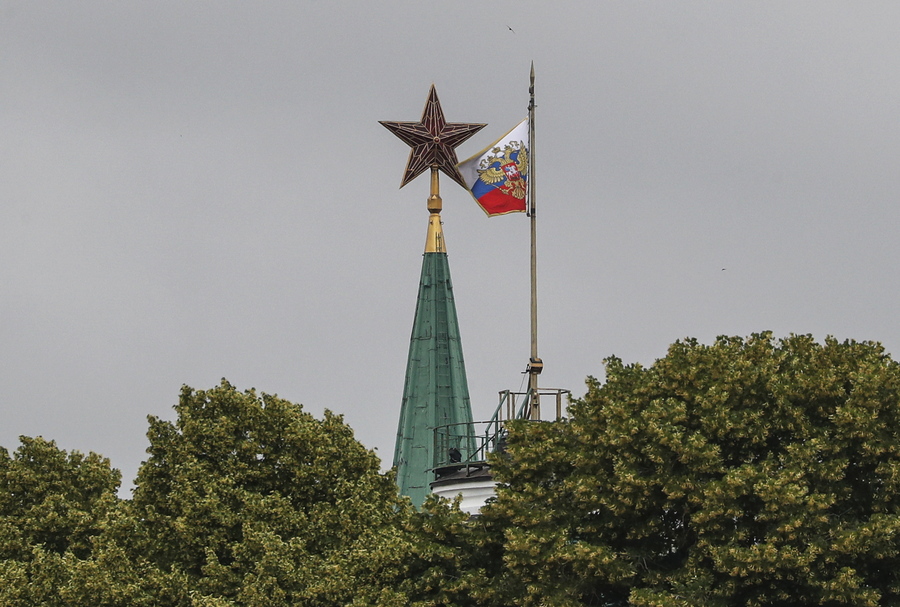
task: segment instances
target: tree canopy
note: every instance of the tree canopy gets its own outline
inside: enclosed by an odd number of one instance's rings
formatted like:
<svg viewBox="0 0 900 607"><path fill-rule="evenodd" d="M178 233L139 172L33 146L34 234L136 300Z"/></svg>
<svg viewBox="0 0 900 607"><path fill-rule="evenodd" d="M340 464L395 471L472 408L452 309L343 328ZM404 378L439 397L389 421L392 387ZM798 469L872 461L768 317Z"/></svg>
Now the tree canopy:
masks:
<svg viewBox="0 0 900 607"><path fill-rule="evenodd" d="M94 539L101 533L108 516L118 503L116 492L120 482L120 472L111 468L109 460L93 453L85 455L75 451L69 453L58 448L54 442L38 438L20 437L20 446L11 456L7 450L0 448L0 605L36 605L53 601L68 580L67 561L90 557Z"/></svg>
<svg viewBox="0 0 900 607"><path fill-rule="evenodd" d="M320 421L297 405L273 396L239 391L225 381L218 387L206 392L183 388L174 423L151 417L149 457L139 470L133 498L125 505L129 527L125 543L135 560L145 559L165 573L180 577L194 598L207 597L214 604L222 599L239 605L340 604L349 592L329 583L329 568L396 519L401 505L391 476L380 473L378 458L354 439L352 431L339 417L327 411Z"/></svg>
<svg viewBox="0 0 900 607"><path fill-rule="evenodd" d="M821 345L807 335L775 340L767 332L746 339L721 337L711 346L688 340L673 343L666 356L648 368L608 358L606 382L589 379L587 396L572 405L570 421L546 424L519 423L512 432L508 456L497 460L494 471L502 486L486 517L505 530L503 559L526 605L746 606L751 605L880 605L897 603L900 596L900 366L877 344L828 339Z"/></svg>
<svg viewBox="0 0 900 607"><path fill-rule="evenodd" d="M607 359L605 381L589 378L587 395L573 402L567 421L510 423L506 449L491 460L499 494L473 519L432 496L420 512L398 496L392 473L381 473L377 457L358 443L340 417L327 412L321 420L276 396L239 391L226 382L208 391L182 389L173 422L150 417L148 458L140 468L131 500L116 498L119 475L102 456L61 451L51 441L24 438L15 454L0 449L0 607L47 605L119 607L404 606L638 606L642 607L871 606L900 603L900 367L878 344L797 336L777 340L766 332L746 338L722 337L709 346L688 339L672 344L666 356L648 367Z"/></svg>
<svg viewBox="0 0 900 607"><path fill-rule="evenodd" d="M118 478L98 456L67 455L44 441L24 439L16 460L0 458L0 473L9 470L0 503L0 531L8 544L6 578L13 583L2 605L22 604L204 606L346 605L356 599L359 584L366 582L365 562L378 560L387 537L410 507L398 497L392 475L380 473L379 459L356 440L340 417L327 411L320 421L297 405L273 396L239 391L225 381L207 392L183 388L173 422L150 417L148 459L140 466L132 499L118 501L113 497ZM13 587L33 588L32 594L13 597ZM50 549L58 558L29 564ZM116 507L98 506L104 499Z"/></svg>

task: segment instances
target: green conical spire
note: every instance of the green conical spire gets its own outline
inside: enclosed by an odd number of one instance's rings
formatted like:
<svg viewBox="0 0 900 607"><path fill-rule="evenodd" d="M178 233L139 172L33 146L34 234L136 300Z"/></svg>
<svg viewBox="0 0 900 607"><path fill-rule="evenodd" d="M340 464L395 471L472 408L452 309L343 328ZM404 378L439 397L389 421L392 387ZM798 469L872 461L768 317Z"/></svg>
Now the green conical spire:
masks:
<svg viewBox="0 0 900 607"><path fill-rule="evenodd" d="M430 490L435 460L434 448L434 428L450 424L472 423L472 416L461 343L446 252L425 252L423 261L416 312L412 332L394 459L400 493L410 497L414 505L420 507ZM461 427L451 433L466 433Z"/></svg>
<svg viewBox="0 0 900 607"><path fill-rule="evenodd" d="M428 200L429 223L409 352L394 460L400 493L409 497L416 507L420 507L430 490L430 484L434 479L433 469L437 460L447 462L446 454L435 454L435 428L452 424L471 424L472 416L461 343L449 267L440 217L442 202L439 193L437 169L432 168L431 195ZM468 457L473 447L462 437L453 445L460 449L462 457ZM468 427L459 426L448 429L449 436L468 436Z"/></svg>

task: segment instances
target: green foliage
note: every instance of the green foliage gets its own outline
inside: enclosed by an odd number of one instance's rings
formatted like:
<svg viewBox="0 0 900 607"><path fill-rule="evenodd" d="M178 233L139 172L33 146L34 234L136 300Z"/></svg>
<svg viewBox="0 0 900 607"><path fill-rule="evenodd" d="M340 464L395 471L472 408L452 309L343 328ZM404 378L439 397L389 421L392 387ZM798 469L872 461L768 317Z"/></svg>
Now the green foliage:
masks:
<svg viewBox="0 0 900 607"><path fill-rule="evenodd" d="M118 543L125 546L133 562L154 566L165 576L186 579L193 604L230 604L252 606L291 604L322 605L345 604L353 587L341 588L324 583L332 575L333 563L380 529L397 521L399 503L392 477L380 473L378 457L358 443L340 417L327 412L321 421L302 411L301 407L273 396L239 392L225 381L209 392L183 388L174 423L150 418L148 459L139 469L134 496L117 528Z"/></svg>
<svg viewBox="0 0 900 607"><path fill-rule="evenodd" d="M54 605L103 607L456 606L638 606L642 607L871 606L900 603L900 367L878 345L794 336L780 341L764 333L746 339L722 337L710 346L688 340L673 344L666 357L646 368L609 358L605 383L589 378L587 395L572 405L568 422L512 422L506 452L492 461L499 495L476 519L433 497L418 512L398 496L392 474L380 474L377 457L358 443L340 417L327 412L321 420L274 396L239 391L226 382L206 392L183 388L173 422L150 418L148 460L141 466L132 500L117 500L118 473L100 456L61 452L52 442L25 438L12 456L0 448L0 607Z"/></svg>
<svg viewBox="0 0 900 607"><path fill-rule="evenodd" d="M20 437L21 445L11 457L5 449L0 448L0 606L26 606L57 603L60 591L70 580L70 562L89 557L92 553L94 539L101 533L107 516L117 505L116 491L120 481L120 473L110 467L109 461L92 452L86 456L74 451L69 453L58 448L54 442L38 438Z"/></svg>
<svg viewBox="0 0 900 607"><path fill-rule="evenodd" d="M82 558L91 552L90 539L99 533L99 524L116 500L115 494L120 482L120 473L110 467L109 461L94 453L85 456L75 451L71 453L58 449L53 441L22 436L21 445L11 458L5 449L0 448L0 559L28 560L34 546L60 555L69 550Z"/></svg>
<svg viewBox="0 0 900 607"><path fill-rule="evenodd" d="M491 552L487 548L487 530L460 510L457 504L450 504L430 494L419 512L414 511L406 518L402 531L405 543L397 554L397 567L394 573L398 588L406 598L406 604L415 607L423 607L435 605L473 606L490 604L494 593L487 582L491 576L488 571L502 563L498 560L491 561Z"/></svg>
<svg viewBox="0 0 900 607"><path fill-rule="evenodd" d="M209 391L182 390L174 423L150 417L148 460L140 467L132 500L117 501L118 473L96 455L67 454L42 439L25 439L13 458L0 452L0 606L63 605L74 607L276 607L280 605L336 606L370 598L365 604L402 605L404 596L383 583L396 581L398 553L390 550L410 545L402 530L412 508L398 498L392 475L380 473L378 457L358 443L340 417L327 412L321 421L302 411L301 407L274 396L240 392L226 382Z"/></svg>
<svg viewBox="0 0 900 607"><path fill-rule="evenodd" d="M747 606L752 605L886 605L900 601L900 367L876 344L828 340L820 345L807 335L776 341L767 333L745 339L720 337L711 347L689 340L673 344L667 356L648 368L608 359L606 384L590 378L588 394L571 408L572 421L546 424L520 423L513 429L508 457L497 460L494 472L503 485L486 518L505 529L504 559L510 574L520 581L523 605Z"/></svg>

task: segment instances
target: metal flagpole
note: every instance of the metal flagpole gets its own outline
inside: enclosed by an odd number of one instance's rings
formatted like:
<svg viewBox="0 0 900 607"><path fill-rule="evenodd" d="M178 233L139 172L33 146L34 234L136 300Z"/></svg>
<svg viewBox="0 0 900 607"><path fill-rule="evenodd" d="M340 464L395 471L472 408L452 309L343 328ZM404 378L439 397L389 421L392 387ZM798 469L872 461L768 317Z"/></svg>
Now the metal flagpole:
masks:
<svg viewBox="0 0 900 607"><path fill-rule="evenodd" d="M534 90L535 76L533 60L531 66L529 91L530 99L528 108L529 114L529 132L528 201L528 214L530 218L531 246L531 351L529 363L527 370L529 374L529 389L531 401L530 406L531 419L540 419L540 399L538 385L538 377L543 369L543 363L538 356L537 337L537 264L536 233L536 214L535 127L535 97Z"/></svg>

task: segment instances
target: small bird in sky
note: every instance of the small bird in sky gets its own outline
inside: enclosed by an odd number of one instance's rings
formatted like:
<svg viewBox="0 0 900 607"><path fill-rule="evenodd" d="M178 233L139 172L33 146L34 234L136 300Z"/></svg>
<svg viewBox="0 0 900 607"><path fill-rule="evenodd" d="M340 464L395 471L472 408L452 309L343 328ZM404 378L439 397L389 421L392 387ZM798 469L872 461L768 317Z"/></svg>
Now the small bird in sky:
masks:
<svg viewBox="0 0 900 607"><path fill-rule="evenodd" d="M515 32L511 26L507 25L508 29L515 34Z"/></svg>

